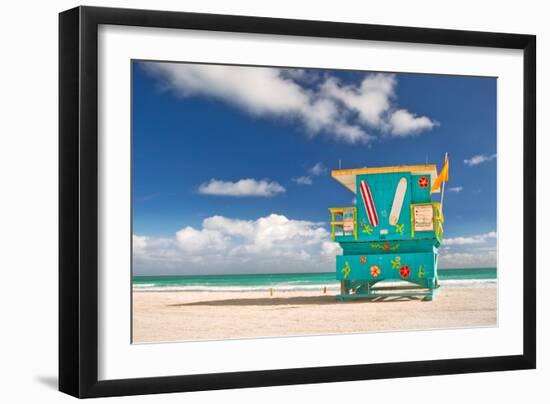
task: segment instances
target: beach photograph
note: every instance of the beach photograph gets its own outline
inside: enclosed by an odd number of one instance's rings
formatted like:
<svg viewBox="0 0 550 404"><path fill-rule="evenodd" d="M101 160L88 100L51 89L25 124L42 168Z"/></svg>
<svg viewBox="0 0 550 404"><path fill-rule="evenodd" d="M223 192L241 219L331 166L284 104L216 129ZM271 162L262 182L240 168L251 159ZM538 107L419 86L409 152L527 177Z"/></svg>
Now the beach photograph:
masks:
<svg viewBox="0 0 550 404"><path fill-rule="evenodd" d="M490 77L193 63L185 61L131 61L132 107L132 343L180 342L469 328L498 326L496 103L498 78Z"/></svg>

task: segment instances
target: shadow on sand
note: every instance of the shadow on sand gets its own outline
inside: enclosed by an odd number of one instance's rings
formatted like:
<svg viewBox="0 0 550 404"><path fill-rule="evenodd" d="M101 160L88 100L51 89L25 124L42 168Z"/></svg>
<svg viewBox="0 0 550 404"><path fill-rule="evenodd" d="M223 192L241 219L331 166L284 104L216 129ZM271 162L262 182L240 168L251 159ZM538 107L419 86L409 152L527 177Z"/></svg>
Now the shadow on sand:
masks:
<svg viewBox="0 0 550 404"><path fill-rule="evenodd" d="M366 299L366 298L343 301L336 300L335 296L305 296L283 297L247 298L242 298L215 300L173 304L168 305L174 307L197 306L266 306L289 305L325 305L348 304L369 303L392 302L400 302L421 300L420 298L412 296L381 296L376 298Z"/></svg>

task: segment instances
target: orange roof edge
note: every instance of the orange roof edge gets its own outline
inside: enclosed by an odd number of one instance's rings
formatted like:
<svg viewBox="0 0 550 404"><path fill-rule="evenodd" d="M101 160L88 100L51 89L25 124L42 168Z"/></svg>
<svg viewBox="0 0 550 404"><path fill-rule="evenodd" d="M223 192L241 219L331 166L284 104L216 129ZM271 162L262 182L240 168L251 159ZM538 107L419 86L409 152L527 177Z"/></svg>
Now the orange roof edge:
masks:
<svg viewBox="0 0 550 404"><path fill-rule="evenodd" d="M331 176L354 193L356 193L355 186L355 179L356 175L371 174L378 174L400 172L410 172L413 174L423 174L430 175L432 184L438 176L436 164L429 164L427 165L406 165L398 166L376 167L367 167L347 169L331 170ZM440 192L440 189L435 189L434 193Z"/></svg>

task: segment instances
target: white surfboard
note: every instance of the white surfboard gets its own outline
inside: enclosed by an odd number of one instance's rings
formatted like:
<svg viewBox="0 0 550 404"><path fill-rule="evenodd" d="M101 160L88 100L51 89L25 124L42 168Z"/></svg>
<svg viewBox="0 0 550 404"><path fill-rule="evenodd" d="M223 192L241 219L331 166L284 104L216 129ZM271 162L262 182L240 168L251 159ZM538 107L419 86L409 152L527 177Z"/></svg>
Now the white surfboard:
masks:
<svg viewBox="0 0 550 404"><path fill-rule="evenodd" d="M405 177L400 179L396 189L392 206L390 213L389 222L390 225L395 226L398 222L402 208L407 188L407 181Z"/></svg>

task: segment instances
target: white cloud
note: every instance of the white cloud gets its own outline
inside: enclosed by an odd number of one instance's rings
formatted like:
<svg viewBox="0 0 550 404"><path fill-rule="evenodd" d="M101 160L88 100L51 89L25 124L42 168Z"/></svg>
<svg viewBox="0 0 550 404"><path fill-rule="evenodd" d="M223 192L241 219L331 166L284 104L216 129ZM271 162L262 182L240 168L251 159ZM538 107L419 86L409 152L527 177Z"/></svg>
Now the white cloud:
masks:
<svg viewBox="0 0 550 404"><path fill-rule="evenodd" d="M210 253L213 251L220 251L226 248L228 238L223 233L207 229L197 230L192 227L186 227L176 233L176 238L178 245L184 252L189 253L206 252Z"/></svg>
<svg viewBox="0 0 550 404"><path fill-rule="evenodd" d="M198 192L202 194L211 195L231 196L240 197L250 196L259 197L271 197L279 193L286 192L285 188L275 181L248 179L242 179L235 182L212 179L209 182L201 184L198 189Z"/></svg>
<svg viewBox="0 0 550 404"><path fill-rule="evenodd" d="M360 84L343 84L335 77L328 75L322 76L315 72L298 69L286 69L175 63L142 63L147 70L162 80L165 87L182 97L196 96L211 97L235 106L252 116L300 121L310 136L315 136L321 133L336 140L351 143L368 143L375 138L367 132L373 128L389 135L405 136L432 129L436 123L428 117L420 116L406 110L397 108L395 104L397 80L394 74L366 74Z"/></svg>
<svg viewBox="0 0 550 404"><path fill-rule="evenodd" d="M322 90L325 95L339 101L348 108L358 113L360 121L373 127L380 127L384 123L383 118L383 114L391 108L391 100L395 95L394 91L397 81L394 75L388 74L372 74L366 76L359 86L349 85L342 85L335 77L328 78L322 86Z"/></svg>
<svg viewBox="0 0 550 404"><path fill-rule="evenodd" d="M330 234L321 223L289 219L282 215L273 214L254 220L245 220L214 216L204 219L200 228L186 227L177 232L173 239L157 239L134 234L134 240L146 240L145 244L134 243L134 261L136 274L213 273L238 273L330 271L334 269L335 255L340 251L338 245L330 240Z"/></svg>
<svg viewBox="0 0 550 404"><path fill-rule="evenodd" d="M362 81L359 87L347 85L340 85L338 80L330 77L322 86L324 94L337 100L358 114L360 122L370 127L378 129L390 135L399 136L406 136L415 135L433 128L438 123L425 116L419 116L404 109L395 109L392 101L395 97L395 89L398 84L394 74L370 74Z"/></svg>
<svg viewBox="0 0 550 404"><path fill-rule="evenodd" d="M455 187L450 187L447 189L451 192L453 192L458 193L463 191L463 187L461 186L457 186Z"/></svg>
<svg viewBox="0 0 550 404"><path fill-rule="evenodd" d="M464 162L467 166L474 166L487 162L494 160L497 156L496 152L495 154L489 155L484 154L476 155L472 157L469 159L465 159Z"/></svg>
<svg viewBox="0 0 550 404"><path fill-rule="evenodd" d="M343 122L334 122L332 126L332 136L337 140L341 140L348 143L367 143L375 139L374 137L366 133L360 126L356 125L350 125Z"/></svg>
<svg viewBox="0 0 550 404"><path fill-rule="evenodd" d="M311 175L319 176L320 175L324 175L326 174L328 170L326 166L321 162L319 162L316 164L308 170Z"/></svg>
<svg viewBox="0 0 550 404"><path fill-rule="evenodd" d="M443 240L443 244L447 246L456 245L462 245L477 244L484 243L492 239L496 239L497 235L493 230L492 232L485 233L471 236L464 237L446 238Z"/></svg>
<svg viewBox="0 0 550 404"><path fill-rule="evenodd" d="M340 255L344 252L343 251L339 244L333 241L324 241L321 245L321 254L326 257L334 258L336 255Z"/></svg>
<svg viewBox="0 0 550 404"><path fill-rule="evenodd" d="M308 170L311 175L318 176L325 175L328 171L327 167L321 162L318 162L312 167Z"/></svg>
<svg viewBox="0 0 550 404"><path fill-rule="evenodd" d="M313 166L308 169L309 176L302 176L291 178L291 181L301 185L312 185L313 183L312 176L320 176L324 175L328 172L328 168L320 161Z"/></svg>
<svg viewBox="0 0 550 404"><path fill-rule="evenodd" d="M444 239L443 244L439 249L439 253L438 264L440 268L466 268L497 267L497 256L496 243L497 233L493 231L475 235L451 238Z"/></svg>
<svg viewBox="0 0 550 404"><path fill-rule="evenodd" d="M390 132L392 135L399 136L406 136L417 135L423 131L430 130L438 123L425 116L419 116L404 109L400 109L392 113L389 120Z"/></svg>
<svg viewBox="0 0 550 404"><path fill-rule="evenodd" d="M203 220L202 225L203 229L205 230L217 232L231 236L240 236L245 237L251 235L254 231L254 222L252 221L243 220L228 218L221 216L212 216Z"/></svg>
<svg viewBox="0 0 550 404"><path fill-rule="evenodd" d="M133 235L132 240L134 263L146 260L149 262L160 263L164 263L177 258L180 253L177 248L176 238L151 237L138 235Z"/></svg>
<svg viewBox="0 0 550 404"><path fill-rule="evenodd" d="M217 216L212 216L204 219L200 226L188 226L176 232L174 236L165 238L133 235L133 253L134 273L138 275L149 274L204 274L312 272L334 271L335 256L342 253L340 246L331 240L329 232L322 223L290 219L282 215L272 214L253 220L246 220ZM439 268L496 267L496 232L489 232L473 236L445 239L444 244L439 250Z"/></svg>
<svg viewBox="0 0 550 404"><path fill-rule="evenodd" d="M290 180L300 185L312 185L312 181L311 177L307 176L302 176L298 177L295 177Z"/></svg>
<svg viewBox="0 0 550 404"><path fill-rule="evenodd" d="M132 243L133 251L136 254L142 254L145 250L147 246L147 243L148 237L144 236L133 235L132 239Z"/></svg>
<svg viewBox="0 0 550 404"><path fill-rule="evenodd" d="M438 262L438 266L441 268L472 268L497 267L497 261L496 250L493 250L481 252L442 252L439 257Z"/></svg>

